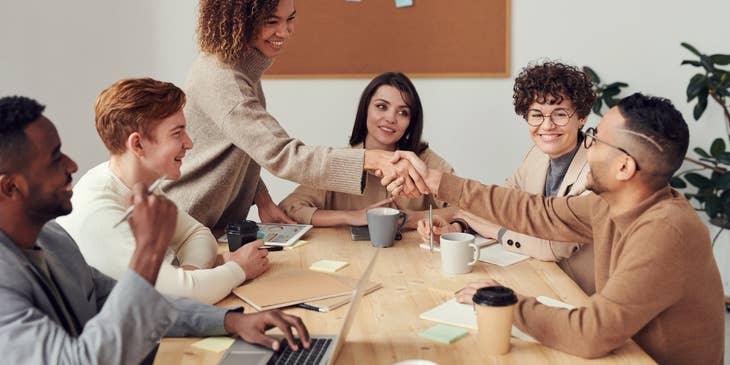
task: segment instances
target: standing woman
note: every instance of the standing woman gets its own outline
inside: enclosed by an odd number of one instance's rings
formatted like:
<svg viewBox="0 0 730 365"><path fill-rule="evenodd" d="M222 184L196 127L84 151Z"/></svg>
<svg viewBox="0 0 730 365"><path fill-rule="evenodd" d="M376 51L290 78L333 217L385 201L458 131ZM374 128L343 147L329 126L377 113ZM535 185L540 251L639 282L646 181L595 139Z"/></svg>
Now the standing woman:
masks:
<svg viewBox="0 0 730 365"><path fill-rule="evenodd" d="M415 191L414 181L422 192L428 192L420 177L409 165L390 163L392 152L305 146L301 141L289 136L276 119L268 113L260 78L287 44L293 32L296 15L294 0L200 0L198 35L201 54L191 67L184 87L188 100L184 110L190 135L196 147L190 151L180 179L168 185L166 191L179 207L210 228L222 228L228 223L239 221L247 217L250 205L257 204L261 222L293 222L272 200L260 176L261 167L281 178L334 191L361 194L365 182L363 170L379 171L385 175L411 175L411 192Z"/></svg>

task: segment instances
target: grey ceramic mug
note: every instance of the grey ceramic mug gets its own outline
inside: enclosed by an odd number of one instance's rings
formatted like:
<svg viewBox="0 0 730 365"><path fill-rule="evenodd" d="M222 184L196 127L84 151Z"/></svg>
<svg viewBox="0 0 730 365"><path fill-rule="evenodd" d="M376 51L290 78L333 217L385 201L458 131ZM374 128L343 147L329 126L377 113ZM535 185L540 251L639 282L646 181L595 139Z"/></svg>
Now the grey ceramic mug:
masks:
<svg viewBox="0 0 730 365"><path fill-rule="evenodd" d="M381 207L377 208L369 209L366 213L368 225L368 229L372 245L375 247L391 247L398 232L407 221L407 217L406 213L393 208ZM402 217L402 223L398 223Z"/></svg>

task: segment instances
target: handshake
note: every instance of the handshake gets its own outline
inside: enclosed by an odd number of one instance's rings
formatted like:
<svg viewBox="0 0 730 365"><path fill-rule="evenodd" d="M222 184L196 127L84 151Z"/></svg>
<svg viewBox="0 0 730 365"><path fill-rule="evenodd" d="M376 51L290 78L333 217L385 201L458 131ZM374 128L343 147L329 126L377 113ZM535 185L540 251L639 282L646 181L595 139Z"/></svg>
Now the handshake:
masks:
<svg viewBox="0 0 730 365"><path fill-rule="evenodd" d="M375 150L367 150L365 157L365 169L372 171L377 176L381 177L381 184L395 197L405 197L413 199L428 194L437 194L442 174L440 170L429 168L414 152L408 151L399 151L391 152Z"/></svg>

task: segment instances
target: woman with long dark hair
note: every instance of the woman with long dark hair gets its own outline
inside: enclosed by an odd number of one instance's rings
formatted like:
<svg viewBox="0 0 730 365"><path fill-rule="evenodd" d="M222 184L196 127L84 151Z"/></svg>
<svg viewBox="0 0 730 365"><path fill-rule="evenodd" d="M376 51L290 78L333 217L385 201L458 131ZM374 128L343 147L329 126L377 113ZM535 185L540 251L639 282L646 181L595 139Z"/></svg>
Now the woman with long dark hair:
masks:
<svg viewBox="0 0 730 365"><path fill-rule="evenodd" d="M430 166L451 174L454 170L449 164L429 148L427 143L422 140L423 122L423 111L420 98L414 86L407 76L401 73L389 72L377 76L368 84L361 95L349 144L352 149L378 150L393 151L397 150L412 151ZM365 212L368 208L391 204L407 212L409 223L405 227L414 228L418 218L425 216L430 204L435 208L444 208L444 203L434 199L432 194L416 199L395 199L390 196L385 188L379 184L379 178L368 174L368 181L363 195L356 195L300 186L280 203L280 207L291 217L299 223L312 224L316 226L361 225L367 224ZM448 214L446 208L437 210L443 214Z"/></svg>

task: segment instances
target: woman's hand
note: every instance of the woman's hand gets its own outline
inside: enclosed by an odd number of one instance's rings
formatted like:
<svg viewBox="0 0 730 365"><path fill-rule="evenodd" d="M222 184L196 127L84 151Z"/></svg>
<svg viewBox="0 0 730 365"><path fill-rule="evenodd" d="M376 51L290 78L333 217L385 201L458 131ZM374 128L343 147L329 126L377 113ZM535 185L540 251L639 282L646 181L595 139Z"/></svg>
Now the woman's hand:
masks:
<svg viewBox="0 0 730 365"><path fill-rule="evenodd" d="M440 235L451 232L461 232L460 226L457 224L449 224L447 220L441 216L435 215L433 218L433 228L434 242L439 242ZM427 218L425 218L418 221L417 229L422 238L425 242L429 242L430 239L431 227Z"/></svg>

